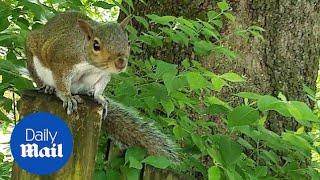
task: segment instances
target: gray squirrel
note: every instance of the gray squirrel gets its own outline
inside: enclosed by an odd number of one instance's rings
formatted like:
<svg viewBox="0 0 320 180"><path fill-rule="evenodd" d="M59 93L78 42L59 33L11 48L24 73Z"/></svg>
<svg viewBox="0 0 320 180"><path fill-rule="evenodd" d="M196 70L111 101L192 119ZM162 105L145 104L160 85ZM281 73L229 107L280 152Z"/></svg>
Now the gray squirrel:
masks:
<svg viewBox="0 0 320 180"><path fill-rule="evenodd" d="M163 133L152 123L145 121L134 112L129 110L120 104L105 98L102 95L105 88L110 79L110 74L123 72L127 66L130 48L128 41L128 37L125 31L125 27L129 20L129 18L124 19L121 23L110 22L106 23L99 23L92 20L85 15L79 12L65 12L57 15L48 21L46 25L39 29L31 31L27 36L26 45L27 67L30 74L38 87L42 87L45 93L53 94L55 92L57 97L63 101L63 106L67 109L67 114L71 114L77 110L77 104L81 102L81 98L76 94L92 95L95 101L102 105L105 111L104 116L107 132L116 141L126 146L132 146L136 145L146 148L148 154L155 155L163 155L177 162L179 161L179 155L177 145L168 136ZM108 109L108 100L111 104L110 109L112 113L106 117Z"/></svg>
<svg viewBox="0 0 320 180"><path fill-rule="evenodd" d="M128 22L128 18L119 24L115 22L103 23L97 23L85 15L79 12L65 12L57 15L51 19L41 28L30 32L27 37L26 44L27 67L33 79L38 86L43 88L48 93L55 93L63 102L63 106L67 109L67 114L71 114L77 110L77 104L81 102L80 97L76 94L85 94L94 96L94 100L105 107L105 117L107 110L107 102L102 94L113 73L118 73L122 72L126 69L130 50L127 34L125 32L125 27Z"/></svg>

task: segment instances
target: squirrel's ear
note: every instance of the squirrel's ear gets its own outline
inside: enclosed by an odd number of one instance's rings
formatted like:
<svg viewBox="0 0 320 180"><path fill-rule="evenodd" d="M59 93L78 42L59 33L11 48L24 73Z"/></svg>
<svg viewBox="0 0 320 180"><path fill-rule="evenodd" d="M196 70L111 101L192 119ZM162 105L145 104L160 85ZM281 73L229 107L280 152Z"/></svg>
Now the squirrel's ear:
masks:
<svg viewBox="0 0 320 180"><path fill-rule="evenodd" d="M120 27L123 29L125 29L129 22L130 22L132 18L131 14L130 16L128 16L123 20L122 21L120 24Z"/></svg>
<svg viewBox="0 0 320 180"><path fill-rule="evenodd" d="M89 40L91 39L93 34L93 30L89 23L87 21L80 19L78 20L78 24L80 28L87 36L88 40Z"/></svg>

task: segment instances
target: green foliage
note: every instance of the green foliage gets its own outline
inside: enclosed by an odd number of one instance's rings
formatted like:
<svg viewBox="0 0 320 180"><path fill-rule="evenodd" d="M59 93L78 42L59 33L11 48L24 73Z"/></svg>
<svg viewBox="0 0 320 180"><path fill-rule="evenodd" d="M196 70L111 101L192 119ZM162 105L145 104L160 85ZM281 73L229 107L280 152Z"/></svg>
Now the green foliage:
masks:
<svg viewBox="0 0 320 180"><path fill-rule="evenodd" d="M258 120L259 118L259 112L255 109L249 106L239 106L237 107L227 115L228 123L229 127L240 126L248 125L252 124Z"/></svg>
<svg viewBox="0 0 320 180"><path fill-rule="evenodd" d="M167 158L160 156L150 156L148 157L141 162L143 162L147 164L157 168L164 169L170 166L171 164L171 163Z"/></svg>
<svg viewBox="0 0 320 180"><path fill-rule="evenodd" d="M1 153L0 154L0 180L3 180L10 179L11 175L11 169L12 163L6 160L5 159L5 155Z"/></svg>
<svg viewBox="0 0 320 180"><path fill-rule="evenodd" d="M228 23L232 23L236 20L227 1L223 1L216 4L214 10L208 11L206 19L188 19L183 17L165 16L160 16L156 14L149 14L145 16L133 16L135 21L143 27L139 32L132 25L127 28L132 48L132 54L128 71L119 75L114 76L108 88L106 95L128 106L140 110L141 114L157 122L167 134L171 134L181 146L185 158L179 167L175 165L167 159L157 156L147 156L145 150L137 147L130 147L125 153L125 157L117 157L105 163L105 144L100 144L98 153L96 157L96 168L95 179L119 179L123 177L130 179L138 179L144 163L159 168L171 168L204 178L216 179L320 179L318 171L319 165L311 160L311 152L318 154L319 148L313 143L315 138L309 130L289 131L277 134L265 128L266 121L270 113L276 112L283 116L294 119L302 127L309 127L313 124L319 124L319 118L305 103L296 101L287 101L283 94L279 98L268 95L262 95L251 92L240 92L235 95L241 99L239 106L234 107L219 96L220 91L231 86L245 82L246 78L233 72L228 72L224 74L216 74L204 68L198 60L202 56L210 54L227 58L235 61L239 52L232 51L227 44L229 34L222 33L224 26ZM26 34L29 30L38 28L50 17L56 12L71 9L83 11L95 19L102 20L101 11L110 10L113 15L117 5L126 14L135 14L133 1L96 1L92 0L82 1L59 1L49 0L42 4L32 1L10 1L0 2L0 48L7 52L0 56L0 74L2 78L0 88L2 94L9 90L19 94L21 90L33 87L32 82L26 77L19 74L18 68L25 67L23 50ZM144 52L144 47L153 48L159 48L168 44L175 44L192 51L197 56L193 59L183 59L179 65L169 63L152 57L138 58L134 54ZM263 39L261 34L264 30L257 26L252 26L245 29L240 29L232 33L245 39L254 38ZM1 106L0 111L1 123L12 121L5 115L12 110L12 98L0 96L0 102ZM8 164L0 164L0 175L4 169L4 178L9 177ZM306 93L315 100L315 95L310 88L304 87ZM106 137L102 136L101 142L106 142Z"/></svg>

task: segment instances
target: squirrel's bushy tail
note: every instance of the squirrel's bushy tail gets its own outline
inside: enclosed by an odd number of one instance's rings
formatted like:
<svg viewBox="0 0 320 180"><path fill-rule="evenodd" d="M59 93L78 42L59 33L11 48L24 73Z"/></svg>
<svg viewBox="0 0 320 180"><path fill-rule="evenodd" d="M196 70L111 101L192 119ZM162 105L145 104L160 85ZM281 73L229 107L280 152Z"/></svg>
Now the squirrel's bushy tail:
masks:
<svg viewBox="0 0 320 180"><path fill-rule="evenodd" d="M104 123L105 124L105 128L110 136L115 140L126 146L139 146L144 147L147 151L149 155L162 155L176 162L180 162L180 158L177 146L170 137L161 132L154 123L147 122L142 118L135 112L124 107L124 106L109 99L108 112L107 118Z"/></svg>

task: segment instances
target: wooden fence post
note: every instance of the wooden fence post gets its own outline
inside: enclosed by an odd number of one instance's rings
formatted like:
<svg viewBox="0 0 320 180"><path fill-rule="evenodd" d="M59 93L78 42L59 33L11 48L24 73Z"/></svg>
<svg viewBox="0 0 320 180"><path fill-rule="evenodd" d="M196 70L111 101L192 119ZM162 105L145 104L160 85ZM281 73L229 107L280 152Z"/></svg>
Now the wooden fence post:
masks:
<svg viewBox="0 0 320 180"><path fill-rule="evenodd" d="M49 112L62 118L68 125L73 135L74 144L72 156L64 167L55 173L45 176L39 176L31 174L22 169L15 163L12 170L12 180L61 180L59 179L68 180L89 180L93 179L95 167L95 157L97 152L100 133L100 131L108 131L115 126L121 126L122 123L113 119L115 118L125 116L118 111L119 108L117 103L110 103L108 113L110 120L104 122L103 126L101 119L102 108L90 98L85 96L83 98L84 102L78 105L78 112L70 116L66 114L66 110L62 108L62 103L56 96L39 93L35 91L27 91L22 94L19 107L20 117L30 113L40 111L45 112ZM171 171L158 169L145 165L144 171L141 172L140 179L147 180L164 180L195 179L188 175L177 173ZM108 150L108 161L117 156L121 156L121 152L112 142L112 146Z"/></svg>
<svg viewBox="0 0 320 180"><path fill-rule="evenodd" d="M23 170L15 163L12 170L12 179L15 180L53 179L74 180L89 180L93 178L95 167L95 159L101 127L101 114L102 110L99 105L98 105L88 98L83 98L84 102L78 106L78 113L68 116L62 106L62 102L54 96L42 94L34 91L28 91L23 93L22 97L21 97L19 110L21 116L34 112L40 111L49 112L62 118L68 125L73 135L74 142L73 153L66 165L58 171L50 175L44 176L39 176L31 174Z"/></svg>

